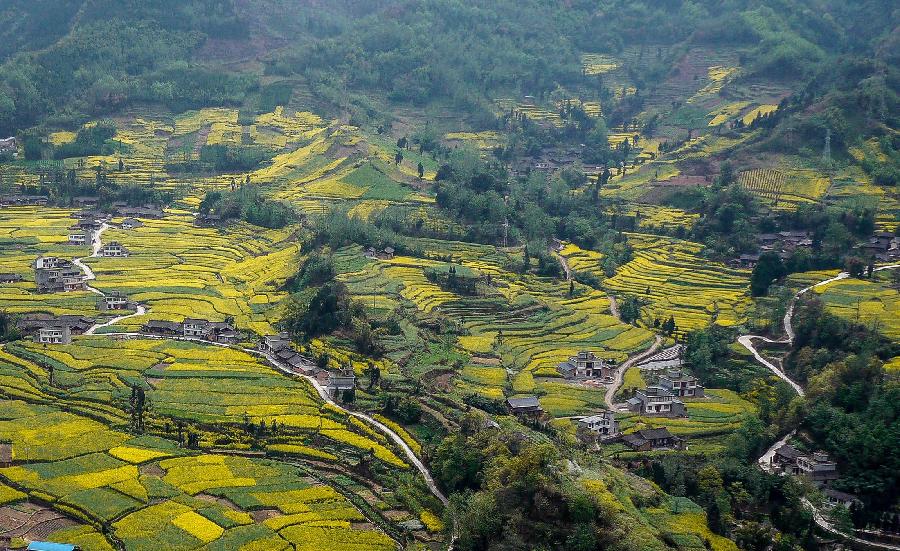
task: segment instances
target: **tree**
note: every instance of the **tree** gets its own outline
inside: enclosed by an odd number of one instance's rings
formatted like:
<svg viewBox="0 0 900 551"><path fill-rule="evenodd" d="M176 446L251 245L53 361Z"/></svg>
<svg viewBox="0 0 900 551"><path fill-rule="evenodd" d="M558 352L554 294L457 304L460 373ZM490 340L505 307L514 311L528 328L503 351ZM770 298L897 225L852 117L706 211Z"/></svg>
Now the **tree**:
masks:
<svg viewBox="0 0 900 551"><path fill-rule="evenodd" d="M369 361L364 371L364 374L369 377L369 383L366 390L370 391L377 385L380 380L381 372L377 365L373 362Z"/></svg>
<svg viewBox="0 0 900 551"><path fill-rule="evenodd" d="M775 252L766 252L761 255L751 274L751 294L754 296L765 296L772 282L786 275L787 271L780 257Z"/></svg>
<svg viewBox="0 0 900 551"><path fill-rule="evenodd" d="M142 387L136 385L131 387L131 396L130 400L131 412L131 431L138 433L143 433L144 429L145 392Z"/></svg>

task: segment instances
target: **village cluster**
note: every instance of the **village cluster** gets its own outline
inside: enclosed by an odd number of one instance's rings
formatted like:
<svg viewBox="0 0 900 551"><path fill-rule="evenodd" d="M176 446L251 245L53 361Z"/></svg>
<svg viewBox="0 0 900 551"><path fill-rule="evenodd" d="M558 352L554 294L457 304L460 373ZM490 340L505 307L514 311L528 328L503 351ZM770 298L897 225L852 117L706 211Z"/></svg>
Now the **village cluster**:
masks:
<svg viewBox="0 0 900 551"><path fill-rule="evenodd" d="M634 395L621 404L616 404L616 411L606 409L589 416L577 418L577 425L582 434L604 443L622 442L634 451L647 451L665 449L682 449L687 446L684 440L674 435L665 427L640 430L629 434L622 434L615 413L631 414L647 418L684 418L689 414L683 398L704 398L704 387L685 370L683 358L684 346L677 344L645 359L636 366L644 380L651 384L643 388L635 389ZM566 380L575 383L612 385L620 367L613 360L600 358L592 351L581 351L556 367L557 371ZM538 420L545 414L537 396L522 396L508 399L506 403L510 414Z"/></svg>

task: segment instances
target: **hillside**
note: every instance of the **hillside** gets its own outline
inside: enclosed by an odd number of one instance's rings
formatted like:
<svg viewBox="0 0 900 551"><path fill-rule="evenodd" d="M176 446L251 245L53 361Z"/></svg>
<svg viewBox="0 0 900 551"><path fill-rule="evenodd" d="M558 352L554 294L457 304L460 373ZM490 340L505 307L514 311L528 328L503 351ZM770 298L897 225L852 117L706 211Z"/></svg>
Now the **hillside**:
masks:
<svg viewBox="0 0 900 551"><path fill-rule="evenodd" d="M889 1L526 1L44 0L0 5L0 138L0 210L0 530L19 548L41 538L103 549L256 549L717 549L818 549L829 541L897 534L897 414L887 405L897 393L900 133L897 9ZM829 455L829 485L770 462L782 440L805 459Z"/></svg>

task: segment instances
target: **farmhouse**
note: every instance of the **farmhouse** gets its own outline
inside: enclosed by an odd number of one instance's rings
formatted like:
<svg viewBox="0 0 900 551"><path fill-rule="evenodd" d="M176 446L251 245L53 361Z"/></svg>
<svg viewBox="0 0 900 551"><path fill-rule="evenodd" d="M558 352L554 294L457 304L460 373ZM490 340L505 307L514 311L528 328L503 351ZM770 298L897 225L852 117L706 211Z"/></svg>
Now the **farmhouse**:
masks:
<svg viewBox="0 0 900 551"><path fill-rule="evenodd" d="M659 378L659 386L666 389L676 396L681 397L704 397L704 387L699 384L697 378L687 375L681 370L671 370L665 375Z"/></svg>
<svg viewBox="0 0 900 551"><path fill-rule="evenodd" d="M824 452L815 452L811 455L802 455L797 458L796 465L800 475L807 478L816 484L823 485L827 485L832 481L838 478L837 464Z"/></svg>
<svg viewBox="0 0 900 551"><path fill-rule="evenodd" d="M121 228L124 229L129 230L141 227L144 225L142 222L134 218L125 218L121 223Z"/></svg>
<svg viewBox="0 0 900 551"><path fill-rule="evenodd" d="M540 416L543 412L537 397L533 396L523 396L525 397L511 398L507 399L506 403L509 413L517 416L534 417Z"/></svg>
<svg viewBox="0 0 900 551"><path fill-rule="evenodd" d="M577 427L590 431L602 437L612 437L620 435L619 425L612 411L607 410L595 415L586 417L577 421Z"/></svg>
<svg viewBox="0 0 900 551"><path fill-rule="evenodd" d="M351 370L343 370L339 372L328 372L328 379L326 388L331 395L334 396L347 391L351 391L355 390L356 382L356 377Z"/></svg>
<svg viewBox="0 0 900 551"><path fill-rule="evenodd" d="M789 444L785 443L776 449L771 461L771 465L775 470L792 474L800 474L797 470L796 463L797 459L802 455L801 452Z"/></svg>
<svg viewBox="0 0 900 551"><path fill-rule="evenodd" d="M860 504L860 500L854 495L836 490L826 487L822 491L828 503L833 506L841 505L848 508L855 503Z"/></svg>
<svg viewBox="0 0 900 551"><path fill-rule="evenodd" d="M85 229L81 224L75 224L69 228L68 241L68 245L83 246L89 243L93 240L93 234L91 229Z"/></svg>
<svg viewBox="0 0 900 551"><path fill-rule="evenodd" d="M49 269L58 267L63 260L57 257L47 256L49 257L38 257L33 264L34 269Z"/></svg>
<svg viewBox="0 0 900 551"><path fill-rule="evenodd" d="M48 202L48 197L39 195L8 195L0 196L0 207L15 206L45 206Z"/></svg>
<svg viewBox="0 0 900 551"><path fill-rule="evenodd" d="M804 454L789 444L785 443L776 450L771 462L772 468L781 473L803 476L819 485L825 485L838 478L837 465L825 452L815 452L810 455Z"/></svg>
<svg viewBox="0 0 900 551"><path fill-rule="evenodd" d="M179 336L182 332L182 324L180 323L160 320L150 320L142 326L142 331L149 334L164 336Z"/></svg>
<svg viewBox="0 0 900 551"><path fill-rule="evenodd" d="M630 411L642 414L647 416L680 417L686 416L686 409L684 403L679 399L668 389L658 386L650 386L644 389L637 390L634 397L630 399L626 402Z"/></svg>
<svg viewBox="0 0 900 551"><path fill-rule="evenodd" d="M0 273L0 284L7 284L20 282L24 280L23 276L21 274L5 273Z"/></svg>
<svg viewBox="0 0 900 551"><path fill-rule="evenodd" d="M259 341L258 348L261 352L268 353L273 353L284 348L290 348L290 337L285 331L280 333L271 335L266 335Z"/></svg>
<svg viewBox="0 0 900 551"><path fill-rule="evenodd" d="M72 199L73 204L80 207L91 207L96 206L99 202L99 197L93 196L77 196Z"/></svg>
<svg viewBox="0 0 900 551"><path fill-rule="evenodd" d="M35 338L35 342L43 344L71 344L72 340L71 328L66 325L60 325L54 326L40 328Z"/></svg>
<svg viewBox="0 0 900 551"><path fill-rule="evenodd" d="M673 435L669 432L667 428L657 428L653 429L646 429L630 434L625 435L622 441L634 451L649 451L663 449L684 449L684 441L680 438Z"/></svg>
<svg viewBox="0 0 900 551"><path fill-rule="evenodd" d="M99 311L118 310L126 310L134 307L134 303L128 300L127 296L123 293L118 291L111 291L97 301L97 307Z"/></svg>
<svg viewBox="0 0 900 551"><path fill-rule="evenodd" d="M587 351L580 351L576 356L572 356L565 362L559 364L557 368L558 372L565 378L578 380L585 379L603 379L612 378L615 372L615 363L598 358L593 352Z"/></svg>
<svg viewBox="0 0 900 551"><path fill-rule="evenodd" d="M84 274L81 270L69 261L53 257L40 257L34 262L35 272L35 281L39 292L44 293L67 292L85 290Z"/></svg>
<svg viewBox="0 0 900 551"><path fill-rule="evenodd" d="M6 138L0 139L0 153L8 153L15 154L17 151L17 139L14 137L10 137Z"/></svg>
<svg viewBox="0 0 900 551"><path fill-rule="evenodd" d="M122 244L116 241L111 241L103 246L100 250L100 256L105 257L128 257L130 253Z"/></svg>

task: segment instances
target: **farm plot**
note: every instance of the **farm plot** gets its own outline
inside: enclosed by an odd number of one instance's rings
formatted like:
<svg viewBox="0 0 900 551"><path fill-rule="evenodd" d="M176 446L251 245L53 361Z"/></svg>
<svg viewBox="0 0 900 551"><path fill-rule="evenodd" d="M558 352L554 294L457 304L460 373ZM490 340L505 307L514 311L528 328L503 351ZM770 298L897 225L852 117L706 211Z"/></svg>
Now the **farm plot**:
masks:
<svg viewBox="0 0 900 551"><path fill-rule="evenodd" d="M169 418L203 425L234 426L275 422L287 430L285 444L305 447L315 458L336 458L334 454L349 449L374 451L376 458L400 468L407 466L389 447L385 437L322 402L317 393L306 380L287 377L260 363L256 357L239 350L184 342L130 339L117 341L102 337L81 337L74 344L45 349L34 343L21 343L10 350L40 365L54 366L54 382L66 388L64 399L77 406L124 418L129 408L128 402L132 385L144 387L150 404L149 423L170 429ZM38 379L42 379L39 368L34 367Z"/></svg>
<svg viewBox="0 0 900 551"><path fill-rule="evenodd" d="M874 272L872 279L860 279L850 278L815 287L814 291L832 313L848 320L869 326L895 341L900 339L900 292L891 286L891 271Z"/></svg>
<svg viewBox="0 0 900 551"><path fill-rule="evenodd" d="M186 317L204 317L218 322L232 316L238 326L261 334L274 332L273 324L279 317L278 304L286 295L280 288L286 278L294 272L298 246L290 240L292 229L264 230L244 224L233 225L223 230L195 227L189 213L174 211L162 220L147 220L143 227L132 230L110 230L104 234L104 241L120 241L132 254L127 258L93 258L88 261L97 275L96 286L105 291L117 290L127 293L131 299L151 306L151 314L126 320L126 326L133 329L151 319L179 321Z"/></svg>
<svg viewBox="0 0 900 551"><path fill-rule="evenodd" d="M765 168L751 170L740 173L737 181L746 189L759 197L773 208L782 209L795 209L798 204L820 201L828 191L830 183L828 178L814 170L790 169L785 170Z"/></svg>
<svg viewBox="0 0 900 551"><path fill-rule="evenodd" d="M194 549L206 545L222 548L286 549L301 536L320 549L346 549L345 545L377 549L393 549L393 541L383 533L370 529L355 529L352 524L366 519L349 501L330 487L312 481L296 468L272 461L215 455L188 455L168 441L150 436L134 437L104 428L100 423L46 406L38 406L16 401L0 401L0 433L11 442L21 464L0 470L0 476L59 510L90 523L111 523L112 534L130 549ZM74 527L55 533L63 541L75 541L92 549L108 549L110 544L86 527ZM32 444L38 440L44 443L36 452Z"/></svg>
<svg viewBox="0 0 900 551"><path fill-rule="evenodd" d="M650 326L657 318L662 322L673 316L678 330L687 331L704 327L713 322L722 325L735 325L743 322L752 303L748 291L749 272L731 268L698 257L703 246L691 242L645 234L629 233L628 238L634 249L634 259L619 268L615 276L604 281L605 286L613 291L635 296L650 303L643 308L642 322Z"/></svg>

